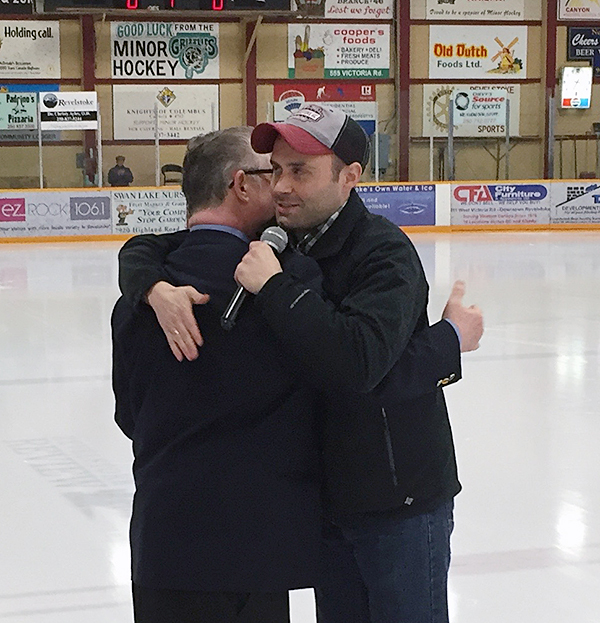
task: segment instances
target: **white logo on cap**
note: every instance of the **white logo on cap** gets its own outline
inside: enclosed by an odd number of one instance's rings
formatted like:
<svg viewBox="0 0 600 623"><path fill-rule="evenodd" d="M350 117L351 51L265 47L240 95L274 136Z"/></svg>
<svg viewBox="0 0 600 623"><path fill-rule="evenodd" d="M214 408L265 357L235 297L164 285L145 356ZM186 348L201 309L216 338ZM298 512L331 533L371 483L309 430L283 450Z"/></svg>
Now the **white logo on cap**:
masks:
<svg viewBox="0 0 600 623"><path fill-rule="evenodd" d="M321 107L314 105L308 105L303 107L295 113L289 118L297 119L300 121L306 121L317 122L324 118L324 111Z"/></svg>

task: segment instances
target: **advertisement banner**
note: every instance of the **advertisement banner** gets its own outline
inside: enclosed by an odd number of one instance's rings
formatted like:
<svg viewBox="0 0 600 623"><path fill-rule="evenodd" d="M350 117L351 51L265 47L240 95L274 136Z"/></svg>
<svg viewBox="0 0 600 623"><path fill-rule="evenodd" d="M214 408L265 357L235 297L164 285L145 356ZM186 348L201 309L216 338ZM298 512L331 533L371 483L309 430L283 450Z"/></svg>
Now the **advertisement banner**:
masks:
<svg viewBox="0 0 600 623"><path fill-rule="evenodd" d="M0 196L0 236L21 237L112 234L110 193L106 191L89 191L79 190L75 192L39 192L13 193L3 192Z"/></svg>
<svg viewBox="0 0 600 623"><path fill-rule="evenodd" d="M525 20L525 0L427 0L427 19L436 20L489 20L493 21L514 20Z"/></svg>
<svg viewBox="0 0 600 623"><path fill-rule="evenodd" d="M508 183L499 184L452 184L451 199L451 225L512 225L549 224L551 199L548 184L544 183Z"/></svg>
<svg viewBox="0 0 600 623"><path fill-rule="evenodd" d="M33 93L0 93L0 130L24 130L37 128L37 95Z"/></svg>
<svg viewBox="0 0 600 623"><path fill-rule="evenodd" d="M594 69L594 77L600 77L600 29L594 28L568 27L567 52L567 59L571 61L575 60L579 61L583 60L587 61L591 61Z"/></svg>
<svg viewBox="0 0 600 623"><path fill-rule="evenodd" d="M48 79L61 78L59 21L20 21L0 20L0 78L33 79L37 78Z"/></svg>
<svg viewBox="0 0 600 623"><path fill-rule="evenodd" d="M218 129L219 111L219 85L170 85L166 86L152 85L113 85L113 131L115 140L147 140L155 138L155 102L158 107L159 138L164 139L186 139Z"/></svg>
<svg viewBox="0 0 600 623"><path fill-rule="evenodd" d="M394 15L394 0L292 0L292 10L300 12L307 15L341 19L377 19L392 20Z"/></svg>
<svg viewBox="0 0 600 623"><path fill-rule="evenodd" d="M358 186L356 190L370 212L383 216L398 226L428 226L435 225L435 212L436 190L434 185L409 184L370 184Z"/></svg>
<svg viewBox="0 0 600 623"><path fill-rule="evenodd" d="M552 199L551 222L555 224L581 224L600 223L600 183L555 182L552 186Z"/></svg>
<svg viewBox="0 0 600 623"><path fill-rule="evenodd" d="M0 94L5 93L21 93L36 94L42 92L52 91L56 92L60 90L58 84L0 84ZM38 137L37 130L2 130L0 127L0 143L5 142L12 142L37 141ZM42 131L43 143L61 141L61 131ZM37 110L34 118L36 118L35 126L37 129Z"/></svg>
<svg viewBox="0 0 600 623"><path fill-rule="evenodd" d="M377 105L375 99L375 84L345 83L288 83L284 85L274 84L274 121L279 122L284 121L292 113L306 103L319 103L343 110L360 124L368 135L374 134L377 117Z"/></svg>
<svg viewBox="0 0 600 623"><path fill-rule="evenodd" d="M219 23L178 22L111 22L111 63L113 79L194 79L219 78Z"/></svg>
<svg viewBox="0 0 600 623"><path fill-rule="evenodd" d="M558 15L559 19L584 21L591 20L596 20L600 19L600 4L599 0L558 0Z"/></svg>
<svg viewBox="0 0 600 623"><path fill-rule="evenodd" d="M390 24L338 24L288 24L288 78L321 80L332 78L351 79L388 78L390 63Z"/></svg>
<svg viewBox="0 0 600 623"><path fill-rule="evenodd" d="M527 26L429 26L429 78L442 79L470 79L477 80L481 78L507 80L527 77L526 59L527 47Z"/></svg>
<svg viewBox="0 0 600 623"><path fill-rule="evenodd" d="M187 226L186 203L183 193L179 190L128 190L118 191L114 190L112 196L113 234L124 234L169 233L183 229Z"/></svg>
<svg viewBox="0 0 600 623"><path fill-rule="evenodd" d="M520 85L514 84L466 85L468 84L454 85L424 84L423 89L423 122L422 135L427 137L432 136L447 136L449 127L449 110L451 99L458 100L455 110L454 135L460 137L471 136L488 137L493 136L500 137L505 136L505 113L495 106L499 102L485 102L486 98L503 96L510 101L510 136L520 136ZM474 116L465 118L464 114L468 112ZM463 115L463 123L458 123L459 119Z"/></svg>
<svg viewBox="0 0 600 623"><path fill-rule="evenodd" d="M40 120L42 130L96 130L98 126L98 112L97 95L95 91L87 92L43 92L39 93L40 101Z"/></svg>

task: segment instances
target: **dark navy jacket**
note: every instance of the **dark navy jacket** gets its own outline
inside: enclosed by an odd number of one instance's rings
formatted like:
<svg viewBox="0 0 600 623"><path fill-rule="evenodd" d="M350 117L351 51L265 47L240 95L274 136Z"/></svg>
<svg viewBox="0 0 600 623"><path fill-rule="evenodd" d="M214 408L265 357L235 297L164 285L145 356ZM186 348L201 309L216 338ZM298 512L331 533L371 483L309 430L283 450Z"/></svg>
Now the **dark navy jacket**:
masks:
<svg viewBox="0 0 600 623"><path fill-rule="evenodd" d="M133 442L136 490L130 531L133 581L144 587L186 590L225 591L278 591L318 584L320 535L319 456L315 427L315 393L298 380L278 342L248 298L232 332L223 332L218 321L235 288L233 271L248 247L243 241L228 232L200 230L189 233L183 245L169 256L167 270L171 283L191 285L212 296L208 305L194 307L205 341L196 362L175 360L152 310L146 306L135 310L121 297L113 312L113 382L116 399L116 422ZM294 254L283 264L304 282L319 274L315 262Z"/></svg>
<svg viewBox="0 0 600 623"><path fill-rule="evenodd" d="M324 276L323 288L326 300L317 292L309 291L286 270L270 278L254 301L281 342L290 360L303 365L304 377L327 393L322 435L327 512L342 520L364 513L387 513L403 518L433 510L460 492L452 432L442 389L461 379L461 355L457 334L445 319L430 326L427 314L428 286L418 255L407 236L386 219L369 213L354 190L348 202L333 224L308 252L318 263ZM119 279L122 291L135 306L156 281L168 278L162 266L165 256L185 239L185 231L172 234L138 236L127 242L120 253L121 269Z"/></svg>

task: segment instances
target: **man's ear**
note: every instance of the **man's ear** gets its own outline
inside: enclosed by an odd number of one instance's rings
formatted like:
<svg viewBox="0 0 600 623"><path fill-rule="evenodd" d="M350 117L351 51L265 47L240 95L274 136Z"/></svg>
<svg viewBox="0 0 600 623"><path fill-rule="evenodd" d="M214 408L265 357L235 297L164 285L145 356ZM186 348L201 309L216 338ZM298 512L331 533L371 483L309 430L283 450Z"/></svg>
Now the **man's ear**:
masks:
<svg viewBox="0 0 600 623"><path fill-rule="evenodd" d="M239 201L245 202L249 201L247 185L248 181L248 177L246 175L243 170L238 170L234 175L233 179L233 183L232 190L236 195Z"/></svg>
<svg viewBox="0 0 600 623"><path fill-rule="evenodd" d="M362 173L362 167L359 162L354 162L347 166L343 169L342 174L344 178L344 183L350 187L354 187L360 180Z"/></svg>

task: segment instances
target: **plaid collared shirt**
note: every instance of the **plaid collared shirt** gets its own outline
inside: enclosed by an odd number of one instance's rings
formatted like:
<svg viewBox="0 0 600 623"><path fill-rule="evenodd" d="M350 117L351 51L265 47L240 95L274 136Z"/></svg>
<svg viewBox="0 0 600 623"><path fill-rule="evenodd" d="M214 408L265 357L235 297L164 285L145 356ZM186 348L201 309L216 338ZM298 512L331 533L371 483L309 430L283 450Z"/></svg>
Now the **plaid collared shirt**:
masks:
<svg viewBox="0 0 600 623"><path fill-rule="evenodd" d="M296 248L302 253L307 254L316 243L333 224L345 206L347 202L346 202L323 223L314 228L302 237L297 243Z"/></svg>

